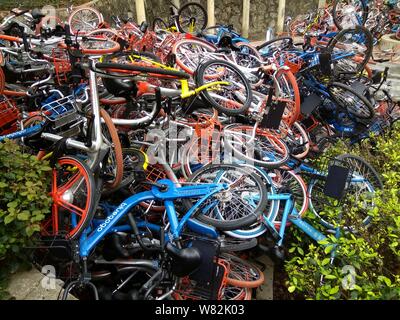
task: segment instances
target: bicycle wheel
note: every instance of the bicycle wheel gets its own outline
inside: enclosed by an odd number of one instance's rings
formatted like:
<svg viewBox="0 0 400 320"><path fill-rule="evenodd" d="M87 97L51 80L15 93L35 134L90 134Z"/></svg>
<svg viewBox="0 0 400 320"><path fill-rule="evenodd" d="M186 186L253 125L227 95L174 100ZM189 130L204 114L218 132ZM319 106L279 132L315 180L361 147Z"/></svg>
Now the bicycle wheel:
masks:
<svg viewBox="0 0 400 320"><path fill-rule="evenodd" d="M53 199L52 210L52 217L42 224L42 234L54 236L64 236L69 239L73 240L78 239L81 234L91 221L95 210L95 183L93 174L87 165L77 158L69 156L58 159L56 166L52 172L51 195Z"/></svg>
<svg viewBox="0 0 400 320"><path fill-rule="evenodd" d="M366 22L368 17L368 8L367 4L365 0L334 0L332 6L332 12L333 20L337 28L340 30L347 28L351 28L359 25L363 26Z"/></svg>
<svg viewBox="0 0 400 320"><path fill-rule="evenodd" d="M233 51L232 53L234 57L234 61L235 61L237 65L241 67L241 70L246 76L254 88L256 88L262 84L263 79L256 74L258 70L262 65L263 59L257 49L249 43L241 42L234 44L241 50L237 52Z"/></svg>
<svg viewBox="0 0 400 320"><path fill-rule="evenodd" d="M227 278L227 284L229 285L246 288L256 288L263 284L265 279L262 271L253 264L234 255L225 253L221 255L221 258L229 262L230 264L230 271Z"/></svg>
<svg viewBox="0 0 400 320"><path fill-rule="evenodd" d="M73 34L81 34L79 35L85 34L98 28L100 24L104 22L103 18L100 12L93 8L87 7L79 8L73 11L68 19L68 23Z"/></svg>
<svg viewBox="0 0 400 320"><path fill-rule="evenodd" d="M252 91L250 83L239 69L235 65L223 60L212 60L200 65L196 73L195 80L197 87L200 87L211 82L220 81L228 82L230 85L220 85L212 89L200 91L202 98L217 110L228 115L236 115L244 113L250 107L252 100ZM239 94L241 98L239 100Z"/></svg>
<svg viewBox="0 0 400 320"><path fill-rule="evenodd" d="M293 171L289 171L284 169L276 169L268 173L272 181L274 187L277 194L291 194L294 203L294 207L300 217L303 216L308 209L309 205L309 200L307 187L303 179L298 174ZM284 201L279 201L278 210L274 211L273 215L266 217L279 229L281 225L281 221L285 203ZM287 225L291 225L288 222Z"/></svg>
<svg viewBox="0 0 400 320"><path fill-rule="evenodd" d="M118 39L119 37L118 32L112 29L96 29L98 30L94 30L87 33L86 36L91 37L97 37L101 39L110 39L108 40Z"/></svg>
<svg viewBox="0 0 400 320"><path fill-rule="evenodd" d="M337 157L338 160L346 162L353 171L353 175L345 197L344 204L350 208L361 203L364 214L358 217L351 217L348 215L346 210L342 210L344 219L346 224L343 230L355 230L355 222L362 223L363 225L367 225L371 222L371 218L368 214L368 211L374 206L373 199L373 195L377 190L381 190L383 188L383 184L376 170L367 162L364 159L353 155L345 154ZM322 224L329 229L334 229L335 223L332 219L334 218L329 216L324 212L325 207L333 204L333 199L326 197L323 192L325 184L323 180L315 179L309 183L310 208L314 215L319 218Z"/></svg>
<svg viewBox="0 0 400 320"><path fill-rule="evenodd" d="M209 198L204 205L203 209L196 212L194 216L197 220L211 225L223 231L228 231L242 228L251 225L259 220L267 205L267 193L266 188L261 179L254 173L245 168L235 165L222 164L216 165L210 164L195 172L188 180L189 183L225 183L229 185L230 189L220 194ZM197 201L183 198L183 204L188 211Z"/></svg>
<svg viewBox="0 0 400 320"><path fill-rule="evenodd" d="M101 117L104 121L102 125L103 140L106 144L110 146L110 151L108 156L107 163L105 169L105 173L107 180L104 185L106 190L111 190L117 188L121 182L123 177L123 163L122 148L120 140L117 131L113 122L110 116L104 109L100 109L100 113Z"/></svg>
<svg viewBox="0 0 400 320"><path fill-rule="evenodd" d="M278 137L266 130L259 129L255 130L255 134L253 137L254 127L246 126L239 124L234 124L225 127L223 132L224 132L225 151L231 152L232 156L245 161L250 164L270 168L276 168L286 163L289 158L289 150L287 145Z"/></svg>
<svg viewBox="0 0 400 320"><path fill-rule="evenodd" d="M288 126L292 126L298 119L300 115L301 111L300 109L301 103L300 93L297 80L293 73L288 70L279 70L276 75L277 84L279 87L278 92L279 90L278 100L284 102L286 105L284 113L282 119Z"/></svg>
<svg viewBox="0 0 400 320"><path fill-rule="evenodd" d="M199 4L194 2L190 2L185 5L179 9L178 14L177 25L180 32L187 33L193 33L195 34L200 32L205 29L207 25L208 19L207 13L204 7Z"/></svg>
<svg viewBox="0 0 400 320"><path fill-rule="evenodd" d="M137 170L145 169L144 168L146 161L146 155L141 151L137 149L133 148L122 148L123 166L123 174L122 181L116 189L110 190L110 194L128 186L134 182L136 176Z"/></svg>
<svg viewBox="0 0 400 320"><path fill-rule="evenodd" d="M280 37L268 41L256 47L256 49L260 51L260 52L263 57L267 56L271 57L276 51L279 51L284 50L293 46L293 39L290 37Z"/></svg>
<svg viewBox="0 0 400 320"><path fill-rule="evenodd" d="M224 238L219 238L220 246L220 252L224 253L231 252L238 252L248 250L253 248L257 246L258 244L257 240L256 238L246 239L240 239L228 237L222 237Z"/></svg>
<svg viewBox="0 0 400 320"><path fill-rule="evenodd" d="M158 17L156 17L153 21L152 26L152 30L155 32L164 31L168 29L168 27L166 23L162 18Z"/></svg>
<svg viewBox="0 0 400 320"><path fill-rule="evenodd" d="M368 99L357 92L350 87L341 83L334 82L328 85L328 90L330 95L332 99L338 106L358 119L371 119L374 117L375 113L374 109L372 105L368 100Z"/></svg>
<svg viewBox="0 0 400 320"><path fill-rule="evenodd" d="M369 30L361 26L356 26L355 28L349 29L344 29L341 31L333 38L329 42L326 49L327 53L331 54L331 58L333 66L333 70L334 74L351 74L353 73L357 75L361 73L372 56L373 46L373 37Z"/></svg>
<svg viewBox="0 0 400 320"><path fill-rule="evenodd" d="M295 122L293 126L287 130L286 136L284 140L287 144L291 152L292 156L298 159L301 159L306 157L310 150L310 139L308 134L306 130L302 126L299 122Z"/></svg>
<svg viewBox="0 0 400 320"><path fill-rule="evenodd" d="M204 62L213 58L208 54L214 52L218 49L208 42L197 39L181 39L174 44L171 51L176 57L176 63L181 69L190 74L193 75L201 62Z"/></svg>

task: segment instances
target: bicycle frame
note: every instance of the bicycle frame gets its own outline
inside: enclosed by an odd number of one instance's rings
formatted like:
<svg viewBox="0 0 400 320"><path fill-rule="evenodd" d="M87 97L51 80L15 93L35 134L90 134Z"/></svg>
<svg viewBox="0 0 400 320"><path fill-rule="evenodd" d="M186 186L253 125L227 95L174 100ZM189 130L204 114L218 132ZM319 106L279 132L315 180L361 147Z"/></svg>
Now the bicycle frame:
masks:
<svg viewBox="0 0 400 320"><path fill-rule="evenodd" d="M161 180L157 183L167 185L167 190L164 192L154 185L151 190L134 195L122 202L104 221L97 229L93 230L87 229L82 235L79 241L80 245L79 252L81 258L86 259L97 243L101 240L109 233L112 232L115 225L120 219L130 212L133 207L144 201L158 200L164 202L170 225L169 237L171 241L178 239L184 227L198 208L211 196L222 191L228 190L228 185L224 184L200 184L191 186L177 187L171 180ZM173 200L187 198L198 198L202 197L179 221L175 209Z"/></svg>

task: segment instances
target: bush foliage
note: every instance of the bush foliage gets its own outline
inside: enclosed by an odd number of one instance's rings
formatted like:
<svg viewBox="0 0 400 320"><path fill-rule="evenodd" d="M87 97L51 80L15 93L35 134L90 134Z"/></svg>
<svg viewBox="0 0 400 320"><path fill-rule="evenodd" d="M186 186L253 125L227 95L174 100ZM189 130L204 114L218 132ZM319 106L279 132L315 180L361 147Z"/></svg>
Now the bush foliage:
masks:
<svg viewBox="0 0 400 320"><path fill-rule="evenodd" d="M339 142L330 152L327 156L349 153L361 156L374 166L381 175L384 182L384 189L376 195L373 201L375 205L366 213L373 218L368 227L364 226L359 218L355 226L356 232L346 232L338 240L332 235L321 245L309 240L307 236L292 228L293 240L290 246L288 259L285 264L285 268L288 278L286 283L288 290L294 296L309 299L400 299L400 200L399 195L400 177L399 173L400 165L400 133L398 125L391 133L383 136L369 138L358 145L351 147L344 141ZM353 220L365 214L365 205L359 204L345 209L347 217L352 216ZM337 216L337 208L327 208L325 214ZM330 253L333 249L337 244L334 262L330 260ZM314 219L309 213L307 219Z"/></svg>
<svg viewBox="0 0 400 320"><path fill-rule="evenodd" d="M19 258L23 255L23 248L31 244L34 234L40 230L40 223L50 211L51 205L51 198L48 194L50 178L49 172L51 169L46 162L38 161L35 156L21 152L20 147L11 141L4 143L0 143L0 293L5 290L6 280L10 272L15 272L18 267Z"/></svg>

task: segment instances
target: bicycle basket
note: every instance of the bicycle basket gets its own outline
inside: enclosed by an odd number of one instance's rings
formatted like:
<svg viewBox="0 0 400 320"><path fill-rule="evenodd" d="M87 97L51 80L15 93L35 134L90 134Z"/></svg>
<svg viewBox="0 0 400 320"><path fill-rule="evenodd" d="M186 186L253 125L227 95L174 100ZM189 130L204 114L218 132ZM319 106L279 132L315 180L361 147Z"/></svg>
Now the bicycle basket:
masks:
<svg viewBox="0 0 400 320"><path fill-rule="evenodd" d="M293 53L285 52L286 53L282 53L282 60L284 61L284 65L288 67L293 74L295 74L301 70L303 64L303 60L297 55Z"/></svg>
<svg viewBox="0 0 400 320"><path fill-rule="evenodd" d="M77 124L81 119L80 115L77 113L76 104L74 96L70 95L57 100L52 101L43 105L41 109L43 114L52 124L52 129L59 132L65 130L70 133L70 136L76 133L77 126L73 124Z"/></svg>
<svg viewBox="0 0 400 320"><path fill-rule="evenodd" d="M329 158L318 163L318 170L313 174L318 180L322 182L321 184L317 183L314 187L315 194L319 194L320 199L326 201L326 204L332 206L338 206L342 204L346 197L346 195L351 186L352 179L354 173L351 164L343 160L335 158Z"/></svg>
<svg viewBox="0 0 400 320"><path fill-rule="evenodd" d="M55 72L58 83L63 83L67 82L67 73L71 71L71 64L70 62L68 53L63 49L59 48L54 48L52 52L51 60L54 66L55 70Z"/></svg>
<svg viewBox="0 0 400 320"><path fill-rule="evenodd" d="M3 135L15 132L17 129L17 121L19 118L20 113L14 102L4 96L0 96L0 135Z"/></svg>

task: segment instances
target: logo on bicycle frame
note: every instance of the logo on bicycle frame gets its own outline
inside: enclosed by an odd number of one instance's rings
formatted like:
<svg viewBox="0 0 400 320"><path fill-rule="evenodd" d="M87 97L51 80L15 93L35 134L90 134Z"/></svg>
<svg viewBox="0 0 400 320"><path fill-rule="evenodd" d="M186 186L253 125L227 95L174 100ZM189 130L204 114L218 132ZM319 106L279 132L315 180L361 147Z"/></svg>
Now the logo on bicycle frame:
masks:
<svg viewBox="0 0 400 320"><path fill-rule="evenodd" d="M129 205L125 203L122 203L111 215L106 218L104 222L100 224L101 225L97 228L97 232L101 232L123 209Z"/></svg>

